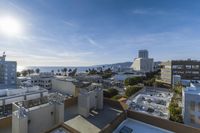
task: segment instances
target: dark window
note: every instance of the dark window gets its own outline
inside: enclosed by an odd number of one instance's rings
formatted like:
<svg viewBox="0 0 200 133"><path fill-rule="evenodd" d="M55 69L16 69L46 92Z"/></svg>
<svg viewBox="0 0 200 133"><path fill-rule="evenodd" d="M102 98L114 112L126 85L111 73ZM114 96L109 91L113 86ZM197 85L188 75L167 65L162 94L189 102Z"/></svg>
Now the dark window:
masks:
<svg viewBox="0 0 200 133"><path fill-rule="evenodd" d="M124 126L124 127L120 129L119 133L132 133L133 129L130 128L126 126Z"/></svg>

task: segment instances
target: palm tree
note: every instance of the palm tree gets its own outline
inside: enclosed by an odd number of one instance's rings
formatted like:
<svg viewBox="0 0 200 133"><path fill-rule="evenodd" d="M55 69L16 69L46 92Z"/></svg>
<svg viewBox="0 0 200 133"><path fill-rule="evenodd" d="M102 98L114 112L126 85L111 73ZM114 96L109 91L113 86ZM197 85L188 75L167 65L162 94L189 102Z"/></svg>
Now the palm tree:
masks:
<svg viewBox="0 0 200 133"><path fill-rule="evenodd" d="M51 73L54 74L54 70L51 70Z"/></svg>
<svg viewBox="0 0 200 133"><path fill-rule="evenodd" d="M63 72L66 74L64 74L66 77L67 68L63 68Z"/></svg>
<svg viewBox="0 0 200 133"><path fill-rule="evenodd" d="M38 67L35 71L37 74L40 73L40 69Z"/></svg>

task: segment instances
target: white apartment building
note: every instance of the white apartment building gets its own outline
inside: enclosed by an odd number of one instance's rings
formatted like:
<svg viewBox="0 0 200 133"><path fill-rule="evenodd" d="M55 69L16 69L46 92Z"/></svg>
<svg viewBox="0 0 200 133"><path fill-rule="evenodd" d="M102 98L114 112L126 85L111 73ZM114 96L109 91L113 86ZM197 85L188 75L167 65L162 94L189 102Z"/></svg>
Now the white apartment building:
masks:
<svg viewBox="0 0 200 133"><path fill-rule="evenodd" d="M195 127L200 128L200 83L196 82L197 83L191 83L191 86L189 87L185 87L187 88L183 89L182 97L183 107L183 111L182 109L184 123L191 126Z"/></svg>
<svg viewBox="0 0 200 133"><path fill-rule="evenodd" d="M16 69L17 65L16 61L8 61L4 60L6 59L6 56L4 52L2 56L0 56L0 89L5 89L3 88L8 87L15 86L16 84Z"/></svg>

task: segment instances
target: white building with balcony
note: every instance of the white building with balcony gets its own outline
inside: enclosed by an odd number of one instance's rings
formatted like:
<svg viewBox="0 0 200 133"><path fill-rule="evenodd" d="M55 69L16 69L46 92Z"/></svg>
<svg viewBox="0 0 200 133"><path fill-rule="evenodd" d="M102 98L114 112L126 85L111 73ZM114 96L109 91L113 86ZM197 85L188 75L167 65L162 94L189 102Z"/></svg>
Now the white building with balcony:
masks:
<svg viewBox="0 0 200 133"><path fill-rule="evenodd" d="M182 109L184 123L191 126L195 127L200 128L200 83L196 82L197 83L191 83L190 87L186 87L183 91L182 96L183 94L182 98L183 106L183 111Z"/></svg>

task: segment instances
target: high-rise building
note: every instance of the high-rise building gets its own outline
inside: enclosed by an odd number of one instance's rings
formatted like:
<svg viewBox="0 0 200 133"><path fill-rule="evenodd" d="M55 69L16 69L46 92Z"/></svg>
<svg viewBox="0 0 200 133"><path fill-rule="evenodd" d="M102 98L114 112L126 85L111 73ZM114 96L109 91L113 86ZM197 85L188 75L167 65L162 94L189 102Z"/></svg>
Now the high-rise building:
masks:
<svg viewBox="0 0 200 133"><path fill-rule="evenodd" d="M149 72L153 71L154 63L153 58L148 58L148 51L146 50L139 50L138 54L138 58L135 58L135 59L131 67L134 69L132 70L143 72Z"/></svg>
<svg viewBox="0 0 200 133"><path fill-rule="evenodd" d="M6 58L5 51L1 57L0 55L0 88L10 87L11 86L15 86L16 84L16 69L17 65L16 61L6 61L5 58Z"/></svg>
<svg viewBox="0 0 200 133"><path fill-rule="evenodd" d="M148 58L148 50L139 50L138 54L138 58Z"/></svg>

